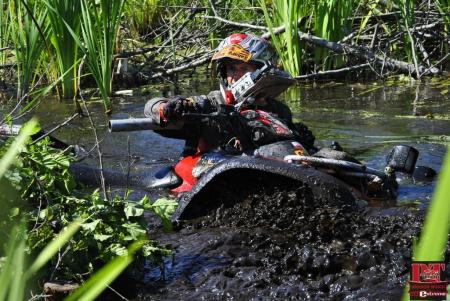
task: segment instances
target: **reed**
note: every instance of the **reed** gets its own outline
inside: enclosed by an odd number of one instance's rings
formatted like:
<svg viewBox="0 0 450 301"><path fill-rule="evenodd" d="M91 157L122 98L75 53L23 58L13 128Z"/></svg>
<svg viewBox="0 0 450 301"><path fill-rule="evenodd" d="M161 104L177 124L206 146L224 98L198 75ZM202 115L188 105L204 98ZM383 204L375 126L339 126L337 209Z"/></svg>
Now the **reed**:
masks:
<svg viewBox="0 0 450 301"><path fill-rule="evenodd" d="M147 35L152 32L152 27L157 23L159 15L161 12L161 8L158 6L159 2L158 0L127 0L124 5L124 15L129 25L132 32L137 36L143 36Z"/></svg>
<svg viewBox="0 0 450 301"><path fill-rule="evenodd" d="M46 40L48 39L49 27L46 23L46 11L35 2L30 0L28 4L24 1L18 0L13 0L9 2L10 20L9 18L10 25L11 39L13 43L15 56L17 67L17 73L18 83L17 96L19 99L25 96L29 91L30 86L34 80L36 75L36 71L41 60L41 56L46 46Z"/></svg>
<svg viewBox="0 0 450 301"><path fill-rule="evenodd" d="M270 13L265 0L261 0L260 5L263 10L266 23L271 34L272 43L276 49L285 70L289 72L293 76L301 75L302 53L305 44L299 40L298 32L299 28L298 23L299 19L305 17L305 7L300 0L274 0L272 3L272 13ZM285 25L285 32L280 35L273 34L273 29L280 25Z"/></svg>
<svg viewBox="0 0 450 301"><path fill-rule="evenodd" d="M353 0L317 0L314 5L314 31L316 35L330 41L337 42L351 32L352 23L349 18L352 14L354 6L356 2ZM323 64L321 69L328 70L339 67L343 64L343 56L341 55L330 57L330 53L327 49L321 48L315 49L315 60L318 65Z"/></svg>
<svg viewBox="0 0 450 301"><path fill-rule="evenodd" d="M450 0L436 0L436 3L439 11L443 16L444 23L445 29L445 33L447 38L450 37ZM444 46L448 49L448 44Z"/></svg>
<svg viewBox="0 0 450 301"><path fill-rule="evenodd" d="M418 58L416 52L416 48L413 36L412 37L411 29L414 25L415 20L414 19L414 0L392 0L398 7L400 11L401 18L397 22L401 28L402 26L405 33L406 31L406 35L404 35L404 41L405 45L404 49L409 62L414 62L417 70L418 66Z"/></svg>
<svg viewBox="0 0 450 301"><path fill-rule="evenodd" d="M8 13L9 0L0 0L0 9L1 7L0 16L0 49L3 49L9 46L10 36L9 24L8 20L8 16L7 11ZM6 51L0 51L0 64L3 65L6 63L7 53Z"/></svg>
<svg viewBox="0 0 450 301"><path fill-rule="evenodd" d="M74 29L67 25L68 28L77 44L85 55L86 61L86 65L94 78L99 89L104 103L105 110L107 114L111 113L111 106L109 97L112 90L112 81L113 59L118 31L123 10L124 0L102 0L98 1L92 0L81 0L81 37L77 35Z"/></svg>
<svg viewBox="0 0 450 301"><path fill-rule="evenodd" d="M51 0L45 1L50 27L50 40L55 51L58 72L58 76L63 75L61 83L62 89L62 97L72 99L76 95L78 86L77 82L78 54L79 48L76 42L72 36L67 26L71 28L76 35L79 35L81 6L79 1Z"/></svg>

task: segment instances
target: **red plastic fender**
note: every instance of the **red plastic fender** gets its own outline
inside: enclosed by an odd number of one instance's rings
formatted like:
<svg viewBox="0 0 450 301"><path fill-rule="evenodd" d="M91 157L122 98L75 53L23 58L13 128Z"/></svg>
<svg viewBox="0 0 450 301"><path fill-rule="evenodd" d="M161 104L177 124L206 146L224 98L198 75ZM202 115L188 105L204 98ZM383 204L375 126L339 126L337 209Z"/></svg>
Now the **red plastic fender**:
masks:
<svg viewBox="0 0 450 301"><path fill-rule="evenodd" d="M197 154L192 156L188 156L179 161L175 166L175 173L182 178L183 182L180 186L171 190L173 193L178 194L184 192L190 191L197 182L197 178L195 178L192 174L193 169L202 156L201 154Z"/></svg>

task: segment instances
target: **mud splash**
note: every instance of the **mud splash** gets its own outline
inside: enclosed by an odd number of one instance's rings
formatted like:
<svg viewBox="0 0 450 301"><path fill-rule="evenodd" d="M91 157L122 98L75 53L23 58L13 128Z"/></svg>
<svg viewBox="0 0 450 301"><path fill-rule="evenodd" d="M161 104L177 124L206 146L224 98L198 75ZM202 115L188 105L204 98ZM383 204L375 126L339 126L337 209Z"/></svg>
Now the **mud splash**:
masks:
<svg viewBox="0 0 450 301"><path fill-rule="evenodd" d="M249 191L243 202L227 208L222 206L204 218L181 225L177 231L157 237L161 242L170 244L176 251L173 259L166 261L163 269L150 267L144 284L139 295L141 299L174 300L331 300L399 300L402 294L402 288L408 276L411 259L411 246L413 238L418 236L423 220L423 212L400 208L375 209L358 207L354 204L329 204L325 199L315 198L306 188L287 182L273 187L267 186ZM229 198L234 193L223 193Z"/></svg>

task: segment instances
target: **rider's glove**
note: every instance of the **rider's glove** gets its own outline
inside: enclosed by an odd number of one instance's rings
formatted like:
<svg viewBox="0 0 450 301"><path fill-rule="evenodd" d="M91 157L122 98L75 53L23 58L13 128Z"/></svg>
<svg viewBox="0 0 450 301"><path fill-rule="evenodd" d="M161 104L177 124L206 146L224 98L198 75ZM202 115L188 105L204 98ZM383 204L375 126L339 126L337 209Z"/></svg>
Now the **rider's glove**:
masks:
<svg viewBox="0 0 450 301"><path fill-rule="evenodd" d="M184 98L178 97L171 100L164 104L160 108L160 117L164 122L179 120L181 119L183 113L195 113L200 111L199 104L195 100L188 98Z"/></svg>
<svg viewBox="0 0 450 301"><path fill-rule="evenodd" d="M313 134L306 125L300 122L296 122L298 123L294 123L295 128L300 139L302 143L304 143L306 147L310 149L314 149L314 145L315 137Z"/></svg>

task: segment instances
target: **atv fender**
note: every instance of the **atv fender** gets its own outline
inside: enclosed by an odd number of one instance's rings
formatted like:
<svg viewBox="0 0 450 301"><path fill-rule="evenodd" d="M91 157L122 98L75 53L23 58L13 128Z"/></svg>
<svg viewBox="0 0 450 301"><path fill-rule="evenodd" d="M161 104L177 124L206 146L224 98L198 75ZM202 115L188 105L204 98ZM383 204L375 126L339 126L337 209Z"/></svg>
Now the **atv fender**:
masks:
<svg viewBox="0 0 450 301"><path fill-rule="evenodd" d="M229 187L238 183L242 186L242 181L258 178L255 175L267 182L268 178L273 177L291 179L300 182L304 185L308 186L311 190L315 197L325 199L334 205L347 204L356 205L355 198L352 192L352 188L342 181L312 167L304 165L297 165L276 160L271 160L246 156L223 161L205 173L191 191L182 194L179 198L179 204L172 218L173 221L193 219L204 215L222 205L217 199L220 187L214 187L215 196L211 194L211 188L215 185L225 186ZM249 185L258 185L258 182L254 183L249 183Z"/></svg>

